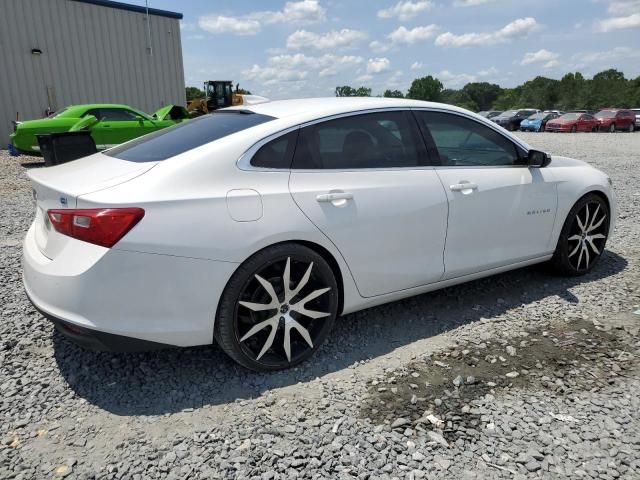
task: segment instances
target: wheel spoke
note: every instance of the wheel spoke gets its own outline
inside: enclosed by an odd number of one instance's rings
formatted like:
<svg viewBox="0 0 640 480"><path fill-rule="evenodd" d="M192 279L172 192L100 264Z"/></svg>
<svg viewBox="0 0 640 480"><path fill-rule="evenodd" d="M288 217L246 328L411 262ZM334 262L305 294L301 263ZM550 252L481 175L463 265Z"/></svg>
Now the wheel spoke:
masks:
<svg viewBox="0 0 640 480"><path fill-rule="evenodd" d="M584 232L585 228L580 218L579 214L576 214L576 219L579 229L580 227L581 232Z"/></svg>
<svg viewBox="0 0 640 480"><path fill-rule="evenodd" d="M591 247L595 254L598 255L601 253L594 243L592 238L588 238L587 242Z"/></svg>
<svg viewBox="0 0 640 480"><path fill-rule="evenodd" d="M604 239L607 237L603 234L595 234L590 236L592 240L599 239Z"/></svg>
<svg viewBox="0 0 640 480"><path fill-rule="evenodd" d="M592 223L588 229L587 228L587 233L591 232L595 230L601 226L604 221L606 217L606 214L603 214L602 218L597 222L596 223L592 222ZM595 215L594 217L594 222L595 220Z"/></svg>
<svg viewBox="0 0 640 480"><path fill-rule="evenodd" d="M275 316L254 325L240 340L242 342L268 326L271 326L273 330L277 325L279 317L278 315Z"/></svg>
<svg viewBox="0 0 640 480"><path fill-rule="evenodd" d="M585 268L588 268L590 263L590 257L589 250L586 243L585 243L583 247L586 258L585 260L586 260Z"/></svg>
<svg viewBox="0 0 640 480"><path fill-rule="evenodd" d="M573 241L577 240L580 241L582 237L580 235L576 234L568 238L569 241Z"/></svg>
<svg viewBox="0 0 640 480"><path fill-rule="evenodd" d="M586 224L587 226L587 231L589 231L592 227L593 223L594 223L598 213L600 209L600 204L598 204L592 216L591 217L591 221Z"/></svg>
<svg viewBox="0 0 640 480"><path fill-rule="evenodd" d="M571 257L577 253L580 248L581 248L582 244L580 241L576 246L571 253L569 253L568 257Z"/></svg>
<svg viewBox="0 0 640 480"><path fill-rule="evenodd" d="M249 302L241 301L240 300L239 304L251 310L256 312L261 311L270 310L278 308L278 304L273 302L272 302L268 304L261 304Z"/></svg>
<svg viewBox="0 0 640 480"><path fill-rule="evenodd" d="M306 308L302 307L298 308L294 311L302 315L313 319L317 319L326 317L330 316L330 313L314 311L312 310L307 310Z"/></svg>
<svg viewBox="0 0 640 480"><path fill-rule="evenodd" d="M285 328L284 337L284 344L283 344L286 356L288 361L290 362L291 360L291 349L290 332L290 328Z"/></svg>
<svg viewBox="0 0 640 480"><path fill-rule="evenodd" d="M305 273L302 278L299 282L295 289L291 290L289 289L290 281L288 278L290 276L289 271L289 258L287 261L287 265L285 268L285 275L288 279L285 279L285 298L284 302L289 303L307 284L310 278L311 273L313 265L313 262L311 262Z"/></svg>
<svg viewBox="0 0 640 480"><path fill-rule="evenodd" d="M583 257L584 249L584 245L582 244L580 244L580 252L578 257L577 266L577 270L581 269L580 268L580 265Z"/></svg>
<svg viewBox="0 0 640 480"><path fill-rule="evenodd" d="M298 332L311 348L313 348L313 343L309 333L307 329L303 327L300 323L295 320L292 319L292 323L288 326L289 329L293 328Z"/></svg>
<svg viewBox="0 0 640 480"><path fill-rule="evenodd" d="M330 287L319 289L312 292L305 297L301 300L291 305L291 309L295 309L304 308L304 305L310 301L316 298L330 290Z"/></svg>
<svg viewBox="0 0 640 480"><path fill-rule="evenodd" d="M260 359L269 349L272 345L277 331L277 325L273 325L271 329L270 333L262 348L260 352L256 358L256 360L260 360Z"/></svg>
<svg viewBox="0 0 640 480"><path fill-rule="evenodd" d="M278 305L279 304L278 297L276 293L272 284L260 276L256 274L255 277L260 283L267 292L271 298L271 303L274 304Z"/></svg>

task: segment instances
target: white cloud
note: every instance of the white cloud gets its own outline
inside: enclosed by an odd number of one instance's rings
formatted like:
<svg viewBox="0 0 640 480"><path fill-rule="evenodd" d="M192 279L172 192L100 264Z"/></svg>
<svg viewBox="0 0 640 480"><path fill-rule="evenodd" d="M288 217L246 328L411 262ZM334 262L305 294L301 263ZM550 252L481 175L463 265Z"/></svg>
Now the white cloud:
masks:
<svg viewBox="0 0 640 480"><path fill-rule="evenodd" d="M261 26L258 21L247 18L237 18L215 15L211 15L207 16L199 17L198 24L201 29L213 34L230 33L236 35L254 35L261 31Z"/></svg>
<svg viewBox="0 0 640 480"><path fill-rule="evenodd" d="M461 47L475 45L480 45L485 46L508 42L511 40L523 37L534 31L539 26L533 17L527 17L518 19L508 24L501 29L490 33L467 33L459 35L448 32L438 35L435 41L435 45L449 47Z"/></svg>
<svg viewBox="0 0 640 480"><path fill-rule="evenodd" d="M389 70L391 65L389 59L383 57L381 58L370 58L367 63L367 74L378 74Z"/></svg>
<svg viewBox="0 0 640 480"><path fill-rule="evenodd" d="M180 24L180 29L185 32L194 31L196 28L195 24L187 22L185 22L181 20L179 26Z"/></svg>
<svg viewBox="0 0 640 480"><path fill-rule="evenodd" d="M560 54L549 51L545 49L541 49L536 52L530 52L525 54L520 64L523 65L527 65L532 63L549 62L557 60Z"/></svg>
<svg viewBox="0 0 640 480"><path fill-rule="evenodd" d="M331 31L326 33L320 34L303 30L299 30L288 36L287 43L287 47L293 49L302 49L306 48L323 49L333 49L343 47L351 46L367 38L367 34L361 31L349 29L343 29L339 31Z"/></svg>
<svg viewBox="0 0 640 480"><path fill-rule="evenodd" d="M411 65L410 69L413 70L418 70L424 67L423 63L416 61Z"/></svg>
<svg viewBox="0 0 640 480"><path fill-rule="evenodd" d="M286 23L309 24L326 20L326 10L320 6L318 0L303 0L296 2L287 2L282 11L273 11L257 12L250 14L251 18L262 21L266 24L279 23Z"/></svg>
<svg viewBox="0 0 640 480"><path fill-rule="evenodd" d="M378 52L385 52L398 45L412 45L416 43L430 39L437 34L438 26L434 24L415 27L411 29L401 26L386 36L387 42L373 41L369 45L372 50Z"/></svg>
<svg viewBox="0 0 640 480"><path fill-rule="evenodd" d="M573 64L567 66L569 70L578 70L587 68L600 69L609 68L626 64L631 60L636 59L640 59L640 49L623 46L619 46L605 51L587 52L581 52L572 56Z"/></svg>
<svg viewBox="0 0 640 480"><path fill-rule="evenodd" d="M270 66L285 68L290 69L302 67L310 69L331 69L336 70L351 67L360 64L365 60L362 57L349 55L341 56L333 54L326 54L319 56L308 56L301 53L295 54L286 54L273 56L267 59Z"/></svg>
<svg viewBox="0 0 640 480"><path fill-rule="evenodd" d="M475 75L467 74L454 74L447 70L443 70L438 74L438 78L447 86L452 87L457 87L462 86L470 82L475 82L477 78Z"/></svg>
<svg viewBox="0 0 640 480"><path fill-rule="evenodd" d="M550 60L543 65L543 68L548 69L550 69L558 66L561 63L557 60Z"/></svg>
<svg viewBox="0 0 640 480"><path fill-rule="evenodd" d="M308 73L306 71L297 69L287 69L276 67L262 67L256 64L241 73L248 79L257 81L265 85L270 85L282 82L291 82L303 80L307 77Z"/></svg>
<svg viewBox="0 0 640 480"><path fill-rule="evenodd" d="M636 28L640 27L640 13L636 13L628 16L614 17L608 18L601 21L597 23L597 30L604 32L608 32L616 30L631 28Z"/></svg>
<svg viewBox="0 0 640 480"><path fill-rule="evenodd" d="M640 0L609 0L608 13L614 16L622 16L631 15L640 11Z"/></svg>
<svg viewBox="0 0 640 480"><path fill-rule="evenodd" d="M478 6L493 3L495 3L501 0L456 0L454 3L455 6L466 7Z"/></svg>
<svg viewBox="0 0 640 480"><path fill-rule="evenodd" d="M326 16L326 12L324 8L319 5L318 0L303 0L296 2L287 2L282 11L267 11L255 12L239 17L233 17L213 14L201 16L198 21L199 28L214 34L229 33L236 35L254 35L260 32L263 24L287 23L298 24L302 25L314 23L325 20Z"/></svg>
<svg viewBox="0 0 640 480"><path fill-rule="evenodd" d="M418 1L414 2L410 1L399 1L395 6L385 9L377 11L377 16L380 18L387 18L398 17L402 22L410 19L422 12L430 10L434 5L431 1L426 0L424 1Z"/></svg>
<svg viewBox="0 0 640 480"><path fill-rule="evenodd" d="M373 76L368 74L364 74L366 75L362 75L356 78L356 81L362 83L366 83L370 82L373 78Z"/></svg>
<svg viewBox="0 0 640 480"><path fill-rule="evenodd" d="M498 75L499 71L496 67L492 66L487 69L482 70L478 72L478 75L484 77Z"/></svg>

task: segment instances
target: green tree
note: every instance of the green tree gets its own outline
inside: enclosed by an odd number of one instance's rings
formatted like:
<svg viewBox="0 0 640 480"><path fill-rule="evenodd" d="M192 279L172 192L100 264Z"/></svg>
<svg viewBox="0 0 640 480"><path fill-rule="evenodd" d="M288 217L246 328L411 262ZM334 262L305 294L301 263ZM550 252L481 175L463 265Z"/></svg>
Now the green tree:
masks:
<svg viewBox="0 0 640 480"><path fill-rule="evenodd" d="M559 83L558 87L559 91L558 108L562 110L570 110L584 107L583 106L583 98L585 91L586 82L583 76L580 72L568 73L563 76Z"/></svg>
<svg viewBox="0 0 640 480"><path fill-rule="evenodd" d="M364 87L362 86L356 89L349 86L338 86L335 90L336 97L352 97L356 96L361 97L366 97L371 96L371 88Z"/></svg>
<svg viewBox="0 0 640 480"><path fill-rule="evenodd" d="M401 91L397 90L392 90L388 89L384 91L383 96L383 97L392 98L404 98L404 94Z"/></svg>
<svg viewBox="0 0 640 480"><path fill-rule="evenodd" d="M502 93L502 89L499 85L486 82L473 82L465 85L462 90L477 105L477 109L481 111L490 110L494 102L499 98Z"/></svg>
<svg viewBox="0 0 640 480"><path fill-rule="evenodd" d="M413 80L407 94L407 98L429 101L439 101L440 99L443 88L443 84L436 78L435 78L431 75Z"/></svg>
<svg viewBox="0 0 640 480"><path fill-rule="evenodd" d="M205 92L196 87L186 87L185 90L186 96L186 100L189 101L200 98L202 98L205 96Z"/></svg>
<svg viewBox="0 0 640 480"><path fill-rule="evenodd" d="M560 82L556 80L538 76L531 80L526 82L520 86L520 93L518 102L519 106L524 107L540 108L544 110L551 109L556 109L560 96Z"/></svg>
<svg viewBox="0 0 640 480"><path fill-rule="evenodd" d="M441 92L440 99L441 102L453 105L470 110L474 111L478 110L478 106L470 96L463 90L458 90L446 89Z"/></svg>
<svg viewBox="0 0 640 480"><path fill-rule="evenodd" d="M519 93L516 89L504 89L502 93L498 99L493 103L492 110L507 110L518 107Z"/></svg>

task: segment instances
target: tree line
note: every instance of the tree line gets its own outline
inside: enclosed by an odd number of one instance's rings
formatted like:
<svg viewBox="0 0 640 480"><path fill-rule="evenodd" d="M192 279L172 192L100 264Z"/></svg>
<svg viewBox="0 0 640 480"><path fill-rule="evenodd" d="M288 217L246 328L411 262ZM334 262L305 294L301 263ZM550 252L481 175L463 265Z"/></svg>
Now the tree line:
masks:
<svg viewBox="0 0 640 480"><path fill-rule="evenodd" d="M445 89L441 81L430 75L414 80L406 93L398 90L385 90L382 97L405 98L446 103L475 111L527 108L570 110L579 109L596 110L607 107L640 108L640 76L633 79L626 79L623 73L612 68L595 74L590 80L586 78L579 72L566 74L559 80L538 76L514 88L503 88L496 84L485 82L470 82L460 89ZM336 96L371 96L371 88L362 87L338 86L335 91Z"/></svg>

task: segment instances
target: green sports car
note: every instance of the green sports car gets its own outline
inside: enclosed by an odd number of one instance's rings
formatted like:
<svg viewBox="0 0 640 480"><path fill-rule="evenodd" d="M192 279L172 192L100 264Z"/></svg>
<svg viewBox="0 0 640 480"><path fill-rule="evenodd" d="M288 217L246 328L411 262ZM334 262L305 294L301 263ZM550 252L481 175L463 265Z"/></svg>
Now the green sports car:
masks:
<svg viewBox="0 0 640 480"><path fill-rule="evenodd" d="M10 136L10 146L18 152L31 155L39 153L39 146L36 134L89 130L98 150L102 150L141 136L173 125L190 118L186 108L178 105L169 105L162 108L151 116L128 106L115 104L86 104L68 106L56 112L47 118L20 122L14 122L14 131Z"/></svg>

